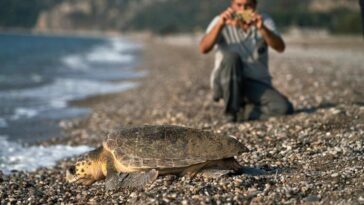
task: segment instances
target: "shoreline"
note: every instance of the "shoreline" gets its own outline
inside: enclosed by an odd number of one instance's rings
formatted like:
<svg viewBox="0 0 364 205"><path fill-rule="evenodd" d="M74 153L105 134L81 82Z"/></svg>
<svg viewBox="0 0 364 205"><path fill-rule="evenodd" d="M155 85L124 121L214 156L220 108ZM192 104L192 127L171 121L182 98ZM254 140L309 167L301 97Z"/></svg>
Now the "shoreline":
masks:
<svg viewBox="0 0 364 205"><path fill-rule="evenodd" d="M119 93L97 96L81 101L73 102L80 105L88 105L93 111L87 118L65 121L66 138L44 143L45 144L63 144L96 146L101 143L103 134L112 128L146 124L172 124L212 130L235 136L252 151L236 158L244 166L276 173L254 176L248 174L215 180L206 180L199 178L189 180L177 177L161 177L143 192L131 192L125 191L105 193L103 181L88 187L84 187L66 183L64 179L64 171L76 158L61 160L54 168L43 168L31 173L15 173L10 176L0 175L0 203L15 201L26 203L87 203L96 204L105 202L112 203L152 203L215 203L219 202L254 203L264 203L268 201L275 203L315 203L362 202L360 188L364 188L363 149L363 126L364 106L359 103L364 95L360 92L364 81L364 69L354 55L347 59L348 63L344 62L328 49L322 48L328 55L323 59L308 56L294 57L317 47L314 43L298 44L290 44L293 49L282 55L272 53L271 64L274 85L291 100L300 111L291 116L272 118L265 121L256 121L237 124L224 124L222 113L222 103L212 103L209 85L209 77L213 62L213 55L201 56L195 44L187 44L185 40L166 40L161 37L148 37L140 39L145 45L142 55L143 63L134 70L148 70L148 75L135 81L142 81L139 87Z"/></svg>
<svg viewBox="0 0 364 205"><path fill-rule="evenodd" d="M142 77L144 73L138 72L132 69L140 61L139 56L139 46L134 43L128 43L127 38L118 35L118 39L105 35L96 40L85 35L80 36L70 35L64 40L63 38L59 39L54 35L50 38L44 37L47 35L38 35L31 33L20 32L16 34L10 33L2 38L3 42L8 42L4 45L13 45L15 49L23 48L16 43L29 40L31 42L24 47L33 48L32 39L54 43L66 41L65 44L60 45L61 49L50 49L46 47L31 54L43 63L40 68L31 75L37 79L30 82L42 82L40 83L29 83L28 87L7 87L6 80L3 89L3 97L5 105L3 109L4 118L0 118L3 125L1 132L8 141L16 142L25 146L40 144L47 141L51 138L58 138L62 137L62 130L58 125L61 120L68 120L74 118L82 118L87 112L87 108L78 109L78 107L72 106L72 102L101 94L113 92L120 92L133 86L134 79ZM39 96L43 104L34 106L28 105L26 101L16 103L16 98L12 98L12 93L20 93L19 95ZM47 70L52 69L64 73L56 74L50 74L45 77L41 70L47 66ZM42 59L42 56L35 56L49 51L52 53ZM98 66L105 66L109 69L97 71ZM55 52L55 50L66 50L74 49L69 52ZM21 75L23 74L21 69L12 68ZM76 77L66 77L71 74L76 73ZM12 101L15 106L11 107L11 103L5 104ZM30 57L24 58L31 63ZM13 52L14 59L18 54ZM66 44L72 40L72 45ZM6 73L7 67L7 62L4 72ZM52 102L59 103L53 106ZM101 76L94 74L100 72ZM50 61L54 58L54 63ZM17 128L22 126L22 130ZM78 50L74 48L78 46ZM108 50L106 54L104 50ZM48 79L43 82L43 79ZM58 37L63 35L59 34Z"/></svg>

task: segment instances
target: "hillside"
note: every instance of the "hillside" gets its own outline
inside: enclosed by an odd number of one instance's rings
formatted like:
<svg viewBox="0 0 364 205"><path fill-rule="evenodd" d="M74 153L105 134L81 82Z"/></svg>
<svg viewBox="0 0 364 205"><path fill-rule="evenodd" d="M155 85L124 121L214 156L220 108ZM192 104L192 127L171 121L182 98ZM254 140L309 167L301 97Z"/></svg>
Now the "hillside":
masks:
<svg viewBox="0 0 364 205"><path fill-rule="evenodd" d="M200 31L204 29L213 16L219 13L228 6L229 1L213 0L202 0L198 1L190 0L61 0L30 0L26 1L16 0L2 0L0 3L0 27L11 27L34 28L41 31L54 30L102 30L135 31L147 30L159 33L167 33ZM259 8L270 13L276 20L278 25L283 29L293 26L304 27L323 28L334 33L360 33L360 18L358 4L357 0L309 0L305 1L297 0L285 0L265 1L261 0Z"/></svg>
<svg viewBox="0 0 364 205"><path fill-rule="evenodd" d="M326 12L340 7L342 8L346 8L350 10L357 11L359 11L358 1L356 0L321 0L317 1L311 1L310 5L309 6L310 10L315 11L321 11Z"/></svg>
<svg viewBox="0 0 364 205"><path fill-rule="evenodd" d="M52 9L41 12L37 23L36 28L40 30L55 29L55 30L64 29L68 30L79 29L109 29L125 31L126 30L150 30L160 32L172 32L187 31L192 29L197 25L206 25L214 15L224 9L229 4L226 2L218 1L212 2L209 0L196 1L192 0L138 0L110 0L106 1L94 0L83 0L79 1L67 0L55 6Z"/></svg>

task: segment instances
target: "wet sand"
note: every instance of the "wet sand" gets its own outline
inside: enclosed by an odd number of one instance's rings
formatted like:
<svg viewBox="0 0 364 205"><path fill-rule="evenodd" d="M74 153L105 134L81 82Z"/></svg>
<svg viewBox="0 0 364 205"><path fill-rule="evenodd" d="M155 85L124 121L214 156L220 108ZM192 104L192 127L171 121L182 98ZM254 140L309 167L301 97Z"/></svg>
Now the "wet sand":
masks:
<svg viewBox="0 0 364 205"><path fill-rule="evenodd" d="M198 53L197 38L187 36L176 38L146 37L134 39L144 43L143 62L137 69L149 72L147 77L136 80L141 85L134 89L120 93L93 97L82 101L73 102L73 105L91 107L92 113L88 117L60 123L67 133L65 138L48 141L41 144L63 144L100 146L105 132L113 128L147 124L171 124L211 130L235 136L251 150L236 159L246 167L247 173L242 175L212 180L197 177L193 179L172 176L160 177L143 192L135 192L124 190L117 192L105 192L103 181L87 187L68 184L64 179L65 169L74 159L61 160L55 168L43 168L31 173L16 172L9 176L0 174L0 203L41 204L67 203L90 204L122 203L139 204L192 204L205 203L209 204L230 203L242 204L257 203L267 204L296 203L330 203L359 204L364 203L364 78L363 41L359 38L346 38L313 39L292 38L288 39L287 51L283 54L271 53L270 64L274 85L292 101L296 109L295 115L272 118L268 120L232 124L224 122L222 102L214 103L211 99L211 91L209 85L209 78L213 63L213 55L203 56Z"/></svg>

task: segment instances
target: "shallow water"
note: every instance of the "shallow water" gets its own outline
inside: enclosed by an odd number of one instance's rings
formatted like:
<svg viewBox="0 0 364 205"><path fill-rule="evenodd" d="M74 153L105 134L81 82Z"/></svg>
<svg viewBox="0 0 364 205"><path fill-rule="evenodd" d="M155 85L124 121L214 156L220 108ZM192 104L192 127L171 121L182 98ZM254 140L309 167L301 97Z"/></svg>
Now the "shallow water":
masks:
<svg viewBox="0 0 364 205"><path fill-rule="evenodd" d="M69 107L69 102L95 95L118 92L134 88L137 84L127 80L145 75L132 69L138 64L138 52L141 46L122 38L41 36L12 34L0 34L0 136L0 146L8 148L0 151L0 169L8 173L12 169L27 170L26 167L30 167L31 171L40 166L47 166L56 160L86 151L86 147L55 146L51 147L23 147L21 143L28 143L62 136L62 129L58 126L61 120L70 118L81 117L89 113L89 108ZM33 158L43 162L39 164L33 162Z"/></svg>

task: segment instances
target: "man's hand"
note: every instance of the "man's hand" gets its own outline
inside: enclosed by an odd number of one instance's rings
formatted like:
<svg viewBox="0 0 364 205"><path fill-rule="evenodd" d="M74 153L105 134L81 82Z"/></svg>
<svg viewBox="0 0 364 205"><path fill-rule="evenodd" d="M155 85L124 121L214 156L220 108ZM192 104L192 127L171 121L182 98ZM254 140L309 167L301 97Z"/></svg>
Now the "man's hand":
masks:
<svg viewBox="0 0 364 205"><path fill-rule="evenodd" d="M237 22L233 19L233 15L234 11L233 9L229 7L219 15L219 20L217 24L212 28L210 32L205 35L202 39L199 46L200 48L200 52L203 54L209 53L213 48L216 42L220 32L226 24L232 24L235 22Z"/></svg>
<svg viewBox="0 0 364 205"><path fill-rule="evenodd" d="M219 15L220 17L220 23L223 25L230 24L234 24L235 22L234 18L233 20L233 15L235 11L230 7L228 8Z"/></svg>
<svg viewBox="0 0 364 205"><path fill-rule="evenodd" d="M260 29L258 30L262 29L263 25L263 17L259 14L256 12L254 12L253 15L253 21L257 29Z"/></svg>
<svg viewBox="0 0 364 205"><path fill-rule="evenodd" d="M265 26L264 23L262 15L261 15L256 12L254 12L254 16L253 23L259 31L263 37L266 43L272 48L279 52L283 52L285 49L285 44L282 38L274 33Z"/></svg>

